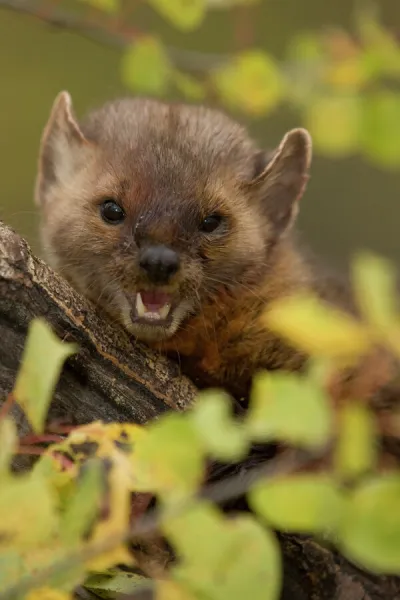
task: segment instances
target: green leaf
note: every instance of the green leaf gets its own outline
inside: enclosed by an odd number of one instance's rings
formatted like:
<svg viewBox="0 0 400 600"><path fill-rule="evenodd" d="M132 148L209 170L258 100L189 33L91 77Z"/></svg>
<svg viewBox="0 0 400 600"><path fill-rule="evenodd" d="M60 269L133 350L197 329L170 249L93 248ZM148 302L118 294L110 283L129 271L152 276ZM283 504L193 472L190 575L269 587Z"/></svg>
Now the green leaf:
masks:
<svg viewBox="0 0 400 600"><path fill-rule="evenodd" d="M204 469L203 450L202 445L192 425L186 415L170 413L151 424L146 429L146 435L137 440L131 460L136 481L135 490L160 494L164 500L179 500L191 494L196 490L202 479Z"/></svg>
<svg viewBox="0 0 400 600"><path fill-rule="evenodd" d="M390 262L368 253L361 253L353 260L353 284L358 305L368 323L372 326L379 332L387 333L394 327L398 326L397 296L396 281L396 271Z"/></svg>
<svg viewBox="0 0 400 600"><path fill-rule="evenodd" d="M243 457L246 453L249 445L244 427L233 419L231 415L232 409L232 401L230 397L223 392L209 390L200 394L191 413L191 419L198 436L205 448L215 459L223 461L237 461Z"/></svg>
<svg viewBox="0 0 400 600"><path fill-rule="evenodd" d="M14 547L23 549L34 548L48 541L58 528L58 519L56 512L55 497L52 489L43 478L29 474L8 479L0 488L0 550L5 543L7 549Z"/></svg>
<svg viewBox="0 0 400 600"><path fill-rule="evenodd" d="M303 62L320 64L324 57L324 50L321 37L310 31L308 32L304 32L294 35L289 41L287 52L287 57L290 62L296 62L300 61Z"/></svg>
<svg viewBox="0 0 400 600"><path fill-rule="evenodd" d="M314 381L294 374L279 372L260 372L254 377L249 411L246 426L253 439L260 441L282 441L292 444L312 448L319 447L328 442L332 427L332 411L329 400L326 394Z"/></svg>
<svg viewBox="0 0 400 600"><path fill-rule="evenodd" d="M185 73L179 71L175 71L173 75L173 81L179 92L188 99L192 101L200 102L204 100L206 94L204 85L196 79Z"/></svg>
<svg viewBox="0 0 400 600"><path fill-rule="evenodd" d="M325 96L308 99L305 117L305 124L311 135L316 148L328 155L334 157L347 155L357 150L359 143L360 117L361 108L359 98L355 96L343 95L329 95Z"/></svg>
<svg viewBox="0 0 400 600"><path fill-rule="evenodd" d="M128 48L125 53L122 60L122 78L126 85L136 92L158 96L166 94L169 86L172 73L172 68L167 55L162 45L157 39L150 37L143 37Z"/></svg>
<svg viewBox="0 0 400 600"><path fill-rule="evenodd" d="M260 51L252 50L239 55L226 65L216 70L213 77L213 81L217 91L223 103L233 110L243 110L252 115L257 116L263 115L277 106L283 96L284 88L284 83L278 67L272 57Z"/></svg>
<svg viewBox="0 0 400 600"><path fill-rule="evenodd" d="M103 598L115 598L115 593L122 594L133 595L145 587L149 587L149 579L143 576L133 573L116 571L110 575L105 575L99 574L93 575L86 580L84 587L95 592L99 596Z"/></svg>
<svg viewBox="0 0 400 600"><path fill-rule="evenodd" d="M214 507L205 503L197 503L177 517L168 516L163 527L181 559L180 565L173 573L176 581L187 586L194 596L214 600L242 600L245 596L255 600L278 600L281 584L281 563L278 543L273 534L258 523L250 516L241 516L228 520Z"/></svg>
<svg viewBox="0 0 400 600"><path fill-rule="evenodd" d="M337 485L326 475L295 474L288 477L278 477L270 481L257 483L248 494L248 498L251 508L266 521L271 527L281 530L298 533L316 533L328 532L335 528L341 518L344 507L344 499Z"/></svg>
<svg viewBox="0 0 400 600"><path fill-rule="evenodd" d="M84 566L82 562L77 565L73 563L61 570L54 570L54 564L60 561L65 561L70 554L68 549L61 546L56 542L45 546L41 546L37 545L32 548L28 548L22 553L20 549L14 552L8 550L3 552L0 548L0 586L2 597L15 598L15 592L13 588L19 584L23 578L34 577L40 571L45 572L49 572L46 582L47 588L63 591L71 591L84 580ZM28 521L23 523L26 529ZM38 597L43 600L45 596L43 595ZM24 600L28 600L25 595Z"/></svg>
<svg viewBox="0 0 400 600"><path fill-rule="evenodd" d="M397 76L400 74L400 49L395 34L382 26L376 13L375 6L368 5L360 11L356 11L356 16L357 34L361 42L363 60L370 73L377 78L382 75Z"/></svg>
<svg viewBox="0 0 400 600"><path fill-rule="evenodd" d="M6 418L0 421L0 477L5 474L9 473L11 461L17 447L18 439L17 431L15 422L11 418Z"/></svg>
<svg viewBox="0 0 400 600"><path fill-rule="evenodd" d="M359 565L375 573L380 573L398 575L400 568L400 474L386 474L371 480L359 486L350 497L350 501L340 533L340 549L346 556Z"/></svg>
<svg viewBox="0 0 400 600"><path fill-rule="evenodd" d="M303 294L298 294L279 300L272 304L265 314L265 322L266 326L285 338L300 349L312 355L323 358L349 360L360 357L371 345L369 333L363 325L348 315L312 296Z"/></svg>
<svg viewBox="0 0 400 600"><path fill-rule="evenodd" d="M384 167L391 168L396 168L400 166L400 95L388 90L383 90L369 96L365 96L363 104L361 130L361 145L364 155L378 164Z"/></svg>
<svg viewBox="0 0 400 600"><path fill-rule="evenodd" d="M176 27L184 31L191 31L198 27L202 22L205 16L206 8L205 0L148 0L150 4L156 10L166 19Z"/></svg>
<svg viewBox="0 0 400 600"><path fill-rule="evenodd" d="M59 340L45 321L41 319L34 319L30 325L20 368L13 393L17 401L23 409L35 432L42 432L49 406L65 360L78 350L75 344L65 343Z"/></svg>
<svg viewBox="0 0 400 600"><path fill-rule="evenodd" d="M116 13L120 8L120 0L79 0L82 2L105 12L110 13Z"/></svg>
<svg viewBox="0 0 400 600"><path fill-rule="evenodd" d="M61 522L61 534L65 542L72 545L80 541L92 524L101 507L101 501L103 489L102 470L102 466L101 461L90 459L84 465L81 478L77 483L75 491L69 501Z"/></svg>
<svg viewBox="0 0 400 600"><path fill-rule="evenodd" d="M338 474L344 478L349 478L356 477L372 468L375 463L377 452L377 443L374 418L366 406L360 403L352 402L345 405L340 412L338 438L335 450L335 468Z"/></svg>

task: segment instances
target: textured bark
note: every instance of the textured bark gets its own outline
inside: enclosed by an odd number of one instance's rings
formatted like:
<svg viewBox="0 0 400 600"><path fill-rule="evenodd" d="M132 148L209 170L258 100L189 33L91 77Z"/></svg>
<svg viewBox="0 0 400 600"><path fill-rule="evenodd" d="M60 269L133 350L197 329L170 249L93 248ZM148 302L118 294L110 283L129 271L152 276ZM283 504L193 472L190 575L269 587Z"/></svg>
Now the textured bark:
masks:
<svg viewBox="0 0 400 600"><path fill-rule="evenodd" d="M6 226L0 223L0 404L13 386L29 323L34 317L42 316L49 322L60 337L79 344L80 350L78 355L68 360L57 389L49 417L65 419L74 424L86 423L96 419L106 421L126 421L142 423L170 409L183 410L191 405L196 393L196 387L181 374L178 366L155 354L145 347L132 341L124 331L110 324L85 300L81 297L62 279L40 260L32 255L26 242ZM282 600L384 600L400 598L400 578L379 578L358 570L337 553L301 537L281 535L285 567L285 582ZM22 432L28 428L19 412L18 416Z"/></svg>

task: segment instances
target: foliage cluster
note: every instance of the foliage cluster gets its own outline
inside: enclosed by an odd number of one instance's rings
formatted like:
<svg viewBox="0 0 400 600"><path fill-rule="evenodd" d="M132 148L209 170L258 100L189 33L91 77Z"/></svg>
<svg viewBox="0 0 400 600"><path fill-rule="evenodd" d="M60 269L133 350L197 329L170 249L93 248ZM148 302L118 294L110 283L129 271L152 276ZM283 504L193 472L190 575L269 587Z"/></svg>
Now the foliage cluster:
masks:
<svg viewBox="0 0 400 600"><path fill-rule="evenodd" d="M121 73L123 81L133 92L156 96L177 95L188 101L215 101L235 113L241 113L251 118L264 118L283 105L291 108L298 116L299 123L310 130L316 150L330 157L342 157L358 154L384 168L396 168L400 166L400 46L395 33L381 23L375 7L369 5L355 12L353 32L335 28L325 31L304 31L291 40L284 57L280 60L258 46L254 40L257 18L261 11L268 11L268 0L147 0L148 4L171 25L187 35L205 24L208 12L218 10L227 12L226 26L227 32L236 25L230 14L239 9L237 23L245 16L248 32L246 39L228 55L218 56L198 53L192 65L189 57L184 67L179 64L179 49L169 49L156 31L138 32L136 27L130 27L132 3L121 0L81 0L111 15L109 28L113 31L113 18L126 19L126 27L122 32L127 45L122 58Z"/></svg>
<svg viewBox="0 0 400 600"><path fill-rule="evenodd" d="M248 413L241 419L232 416L229 396L218 390L203 391L192 409L183 413L169 413L146 425L95 422L72 429L66 436L54 437L45 416L64 362L78 350L74 345L60 341L42 319L32 321L15 386L0 412L0 591L3 600L70 600L76 586L83 586L106 599L118 593L133 594L144 587L153 587L157 600L213 600L250 598L277 600L282 584L282 561L275 530L313 535L324 544L332 544L354 563L377 574L400 574L400 472L394 467L381 468L378 419L364 398L348 398L338 403L325 382L335 372L353 366L375 346L383 346L400 358L400 319L396 308L395 273L389 264L375 256L363 255L354 260L354 290L363 319L352 319L312 297L292 297L274 304L265 314L265 323L311 355L309 368L305 374L261 372L255 376ZM206 459L235 464L245 458L253 442L277 442L285 448L281 456L265 465L245 486L234 479L209 488L209 494L199 494L206 479ZM167 538L178 559L166 565L159 561L141 562L130 544L153 543L157 535ZM217 498L233 496L244 491L253 512L226 516L218 507ZM35 434L20 439L9 409L15 400L24 412ZM17 474L10 467L16 454L36 451L40 454L31 470ZM150 498L157 497L157 508L143 515ZM130 566L131 570L117 568L122 564ZM135 566L146 574L136 574ZM309 467L318 460L319 468ZM50 442L45 448L37 442Z"/></svg>

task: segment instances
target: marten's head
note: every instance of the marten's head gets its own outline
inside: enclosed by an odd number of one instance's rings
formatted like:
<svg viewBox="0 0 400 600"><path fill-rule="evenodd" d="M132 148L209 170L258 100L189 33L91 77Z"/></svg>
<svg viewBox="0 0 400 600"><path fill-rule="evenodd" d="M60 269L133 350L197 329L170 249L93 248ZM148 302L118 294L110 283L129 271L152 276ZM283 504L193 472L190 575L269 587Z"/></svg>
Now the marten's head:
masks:
<svg viewBox="0 0 400 600"><path fill-rule="evenodd" d="M202 305L211 303L222 288L257 286L266 273L269 254L290 228L296 214L298 201L306 184L311 152L310 135L303 129L292 130L285 136L277 150L270 156L258 149L243 128L219 112L201 107L167 104L147 99L124 99L109 103L91 114L80 124L75 119L69 94L64 92L57 97L42 139L35 199L41 210L43 244L48 260L78 290L104 309L139 339L161 340L172 336L187 317L200 311Z"/></svg>

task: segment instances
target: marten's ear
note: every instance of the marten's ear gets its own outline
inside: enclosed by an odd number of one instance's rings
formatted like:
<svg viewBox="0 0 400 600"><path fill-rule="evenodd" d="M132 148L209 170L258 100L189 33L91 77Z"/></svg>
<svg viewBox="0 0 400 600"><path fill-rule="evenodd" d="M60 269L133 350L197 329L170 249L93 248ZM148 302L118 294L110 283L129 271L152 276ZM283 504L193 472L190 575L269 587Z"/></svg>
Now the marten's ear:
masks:
<svg viewBox="0 0 400 600"><path fill-rule="evenodd" d="M84 164L85 157L91 144L85 138L73 114L72 101L68 92L63 91L55 99L49 119L43 133L40 146L38 172L35 188L35 201L37 205L44 205L53 187L70 182L78 168Z"/></svg>
<svg viewBox="0 0 400 600"><path fill-rule="evenodd" d="M258 173L250 184L250 191L252 195L256 195L262 204L264 213L278 235L284 232L294 220L297 214L299 201L303 194L309 177L308 173L311 161L312 149L311 135L304 129L293 129L287 133L263 170L258 167Z"/></svg>

